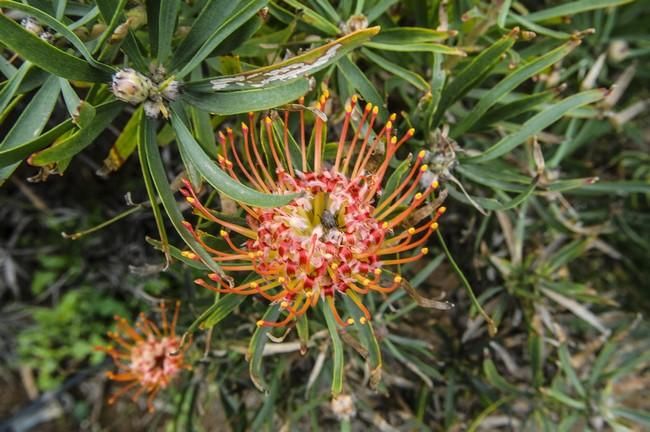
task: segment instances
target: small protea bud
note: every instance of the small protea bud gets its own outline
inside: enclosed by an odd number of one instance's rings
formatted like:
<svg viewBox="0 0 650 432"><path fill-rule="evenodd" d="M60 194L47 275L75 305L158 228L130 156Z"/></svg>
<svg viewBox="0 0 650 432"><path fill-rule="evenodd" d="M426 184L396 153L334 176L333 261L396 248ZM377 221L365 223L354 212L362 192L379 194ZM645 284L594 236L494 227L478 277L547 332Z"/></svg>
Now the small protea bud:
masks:
<svg viewBox="0 0 650 432"><path fill-rule="evenodd" d="M339 421L349 420L356 415L356 410L353 399L350 395L345 394L341 394L341 395L334 397L331 402L331 408L333 412Z"/></svg>
<svg viewBox="0 0 650 432"><path fill-rule="evenodd" d="M53 38L54 38L53 34L47 31L45 31L39 34L40 39L41 39L46 42L51 44L53 42Z"/></svg>
<svg viewBox="0 0 650 432"><path fill-rule="evenodd" d="M163 97L171 101L176 100L179 94L181 85L182 84L178 81L175 80L168 83L165 87L161 89L161 93Z"/></svg>
<svg viewBox="0 0 650 432"><path fill-rule="evenodd" d="M149 96L153 88L152 82L145 76L131 68L126 68L119 71L113 76L112 85L112 92L118 99L133 104L143 103Z"/></svg>
<svg viewBox="0 0 650 432"><path fill-rule="evenodd" d="M26 30L37 35L40 35L44 31L43 27L33 18L31 17L27 17L23 19L22 18L21 24Z"/></svg>
<svg viewBox="0 0 650 432"><path fill-rule="evenodd" d="M357 15L354 15L349 18L348 21L341 26L341 29L344 34L349 34L361 30L366 29L369 25L367 17L361 14Z"/></svg>
<svg viewBox="0 0 650 432"><path fill-rule="evenodd" d="M608 48L608 57L610 61L614 63L618 63L626 59L629 54L629 47L627 41L620 39L618 39L611 42Z"/></svg>

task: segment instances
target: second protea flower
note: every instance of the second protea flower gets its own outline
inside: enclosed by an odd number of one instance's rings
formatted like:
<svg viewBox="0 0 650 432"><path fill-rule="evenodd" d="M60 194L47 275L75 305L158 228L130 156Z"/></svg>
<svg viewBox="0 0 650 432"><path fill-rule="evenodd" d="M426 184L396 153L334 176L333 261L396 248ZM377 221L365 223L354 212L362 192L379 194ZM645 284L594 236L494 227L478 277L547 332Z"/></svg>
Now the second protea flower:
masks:
<svg viewBox="0 0 650 432"><path fill-rule="evenodd" d="M217 162L234 178L246 182L262 192L279 194L300 193L299 197L287 205L277 208L256 208L242 204L247 223L243 225L227 220L204 206L187 180L183 193L199 215L222 226L220 234L231 250L224 251L211 248L206 242L205 233L185 224L225 271L255 273L244 282L234 287L217 274L208 275L210 280L198 279L197 284L218 292L259 296L279 305L285 317L276 322L259 320L258 326L283 327L322 301L328 305L339 325L344 327L354 322L353 318L342 317L336 305L344 295L354 302L363 314L361 324L372 318L361 300L363 295L370 292L389 293L401 286L400 265L415 261L428 253L426 241L437 228L437 219L446 210L432 196L439 185L435 181L423 185L421 180L428 167L422 163L424 152L419 153L409 168L391 176L390 163L397 151L415 132L411 129L398 138L393 127L394 114L379 131L375 126L379 109L368 103L359 114L361 119L353 120L358 99L354 96L347 105L340 135L335 144L326 146L325 132L329 125L318 114L315 118L311 139L306 138L304 111L299 112L298 137L294 139L289 133L290 113L286 111L283 119L264 118L260 133L256 133L253 114L249 114L249 123L240 125L244 142L238 144L231 129L220 135L222 150ZM326 93L315 108L322 111L327 101Z"/></svg>

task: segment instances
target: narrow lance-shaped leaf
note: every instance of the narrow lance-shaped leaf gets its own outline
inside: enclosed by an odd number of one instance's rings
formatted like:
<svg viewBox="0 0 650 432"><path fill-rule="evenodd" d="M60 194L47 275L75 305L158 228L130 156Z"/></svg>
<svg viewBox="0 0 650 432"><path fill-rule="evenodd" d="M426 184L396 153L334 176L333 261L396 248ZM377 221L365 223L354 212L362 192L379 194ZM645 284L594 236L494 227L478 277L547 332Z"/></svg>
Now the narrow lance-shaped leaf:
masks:
<svg viewBox="0 0 650 432"><path fill-rule="evenodd" d="M173 127L176 132L179 146L183 146L188 157L208 183L209 183L216 189L233 200L258 207L276 207L288 204L292 200L298 196L296 194L276 195L271 195L262 193L250 188L235 180L218 167L217 163L209 157L196 141L173 107L171 119Z"/></svg>
<svg viewBox="0 0 650 432"><path fill-rule="evenodd" d="M35 138L39 135L47 123L57 102L60 91L60 86L57 78L51 75L32 99L8 133L5 138L0 144L0 149L3 153ZM14 164L0 169L0 184L4 182L13 172L19 163Z"/></svg>
<svg viewBox="0 0 650 432"><path fill-rule="evenodd" d="M468 115L463 117L461 121L451 130L450 135L452 138L456 138L471 128L488 110L492 106L526 80L532 77L552 65L556 63L571 52L574 48L580 44L580 41L571 41L553 50L537 59L522 66L509 74L495 86L485 93Z"/></svg>
<svg viewBox="0 0 650 432"><path fill-rule="evenodd" d="M95 82L110 81L111 74L103 70L96 69L86 62L57 48L25 29L13 20L4 15L0 14L0 42L26 60L53 74L72 80Z"/></svg>
<svg viewBox="0 0 650 432"><path fill-rule="evenodd" d="M186 76L200 64L212 51L232 33L245 23L263 7L268 3L268 0L250 0L243 3L228 19L211 34L201 46L193 57L187 62L177 66L182 68L174 74L180 79Z"/></svg>
<svg viewBox="0 0 650 432"><path fill-rule="evenodd" d="M218 264L214 262L211 255L203 248L183 225L183 217L172 192L171 187L167 178L161 156L159 152L156 140L155 127L155 121L143 115L140 130L140 139L139 144L142 148L144 166L151 175L151 179L157 191L161 202L172 224L183 240L190 248L193 252L199 256L205 265L225 279L229 279Z"/></svg>
<svg viewBox="0 0 650 432"><path fill-rule="evenodd" d="M288 103L293 102L309 91L309 84L307 78L302 78L281 84L263 88L259 88L236 91L205 93L186 91L182 96L183 100L199 109L220 115L229 115L270 109Z"/></svg>
<svg viewBox="0 0 650 432"><path fill-rule="evenodd" d="M187 88L192 90L208 92L216 91L239 90L251 88L260 88L284 82L311 75L333 63L347 53L366 42L379 31L379 27L373 27L355 32L340 38L322 46L311 50L290 59L273 65L252 70L244 73L211 79L206 79L192 83L188 83Z"/></svg>
<svg viewBox="0 0 650 432"><path fill-rule="evenodd" d="M251 379L256 387L262 392L266 391L267 386L263 376L262 363L264 348L268 340L267 335L272 328L265 326L261 326L256 329L250 341L249 347L247 352L246 357L249 362L249 372ZM278 317L280 313L280 304L271 304L268 308L262 319L263 321L274 322Z"/></svg>
<svg viewBox="0 0 650 432"><path fill-rule="evenodd" d="M505 137L491 147L486 150L479 156L463 159L464 162L479 163L486 162L497 158L511 151L530 137L552 124L573 109L598 101L604 97L604 92L600 90L590 90L573 95L549 107L526 121L518 131Z"/></svg>
<svg viewBox="0 0 650 432"><path fill-rule="evenodd" d="M61 161L69 158L77 154L89 145L108 127L123 108L122 102L113 101L104 104L96 108L96 115L89 124L82 127L75 133L66 139L34 155L28 162L35 166L43 166Z"/></svg>
<svg viewBox="0 0 650 432"><path fill-rule="evenodd" d="M341 393L343 389L344 371L344 351L342 342L338 332L336 321L332 311L326 302L321 300L319 302L322 311L324 315L332 344L333 352L333 375L331 389L332 395L336 396Z"/></svg>
<svg viewBox="0 0 650 432"><path fill-rule="evenodd" d="M483 51L477 56L455 76L453 80L444 87L438 106L432 121L432 127L436 127L444 114L445 110L464 95L472 88L481 83L502 59L502 55L514 45L519 33L519 29L513 29L512 31Z"/></svg>
<svg viewBox="0 0 650 432"><path fill-rule="evenodd" d="M72 44L81 54L90 65L106 73L110 74L113 70L113 68L94 59L94 58L82 40L65 24L37 8L24 4L9 0L0 0L0 7L10 8L20 10L27 13L55 30ZM27 32L34 36L31 32ZM38 64L36 61L32 63ZM46 58L45 61L50 60Z"/></svg>

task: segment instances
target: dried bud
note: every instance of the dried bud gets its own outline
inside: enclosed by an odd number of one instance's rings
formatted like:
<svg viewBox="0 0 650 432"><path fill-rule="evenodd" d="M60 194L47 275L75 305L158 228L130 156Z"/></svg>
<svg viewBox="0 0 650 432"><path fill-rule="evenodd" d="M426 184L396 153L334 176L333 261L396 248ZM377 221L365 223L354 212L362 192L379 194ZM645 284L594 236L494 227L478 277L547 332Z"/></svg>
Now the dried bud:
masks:
<svg viewBox="0 0 650 432"><path fill-rule="evenodd" d="M28 31L37 35L40 35L44 30L43 28L34 18L30 17L26 17L21 21L21 25Z"/></svg>
<svg viewBox="0 0 650 432"><path fill-rule="evenodd" d="M335 415L340 421L344 420L348 420L356 415L356 410L353 399L350 395L343 394L333 398L331 402L331 408Z"/></svg>
<svg viewBox="0 0 650 432"><path fill-rule="evenodd" d="M341 26L341 29L343 33L347 34L362 30L367 28L369 23L367 17L361 14L357 15L354 15L350 17L346 23Z"/></svg>
<svg viewBox="0 0 650 432"><path fill-rule="evenodd" d="M153 86L149 78L130 68L126 68L119 71L113 76L112 85L112 92L120 100L133 104L137 104L146 100L149 96Z"/></svg>

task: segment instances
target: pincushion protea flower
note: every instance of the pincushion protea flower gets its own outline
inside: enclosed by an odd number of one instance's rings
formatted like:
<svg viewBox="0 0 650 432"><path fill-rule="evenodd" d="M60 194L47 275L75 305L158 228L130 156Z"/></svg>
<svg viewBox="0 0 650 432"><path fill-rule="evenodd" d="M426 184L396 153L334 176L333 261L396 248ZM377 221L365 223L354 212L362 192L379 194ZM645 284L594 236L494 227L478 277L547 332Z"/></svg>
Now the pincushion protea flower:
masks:
<svg viewBox="0 0 650 432"><path fill-rule="evenodd" d="M363 324L371 318L360 297L371 291L390 293L403 283L398 266L417 260L427 254L426 240L438 228L437 220L446 208L426 202L439 185L436 181L421 186L421 180L428 167L422 163L425 153L420 151L407 174L392 180L390 189L382 195L382 184L390 170L389 164L396 152L414 133L413 128L400 137L394 135L395 114L378 132L373 132L379 109L368 102L357 123L353 119L357 98L353 97L348 104L333 160L327 162L324 156L326 121L317 114L309 147L305 135L304 111L299 112L299 139L289 137L289 111L285 111L279 134L271 117L264 117L259 134L255 132L253 113L249 114L249 123L240 125L243 140L238 149L232 129L219 134L222 151L217 161L233 178L246 182L260 191L278 194L299 193L299 197L280 208L257 208L241 204L246 214L246 226L226 220L202 204L188 180L182 192L197 214L222 226L220 234L231 250L217 250L206 244L203 233L185 221L185 226L213 257L224 271L253 272L256 276L237 286L228 283L216 273L208 275L211 282L197 278L196 283L217 292L260 296L279 304L286 316L277 322L257 321L258 326L283 327L322 301L326 302L339 325L344 327L355 322L353 318L343 319L335 307L341 296L348 296L364 315L358 320ZM327 101L326 93L315 107L322 111ZM299 146L300 154L291 152L291 145ZM242 241L234 240L230 232L242 237ZM416 226L408 225L424 220ZM188 251L185 256L195 257Z"/></svg>
<svg viewBox="0 0 650 432"><path fill-rule="evenodd" d="M153 410L153 401L158 392L167 387L174 378L184 369L189 368L184 359L184 353L189 345L181 346L181 338L176 335L175 329L178 318L180 302L176 302L172 323L168 323L164 302L160 304L161 312L162 329L142 314L134 327L123 317L115 316L118 332L109 332L108 336L116 345L96 348L110 355L118 369L118 372L108 372L107 377L111 380L128 383L109 398L109 404L113 403L120 397L136 387L140 386L131 397L134 401L144 392L148 393L147 405L150 411Z"/></svg>

